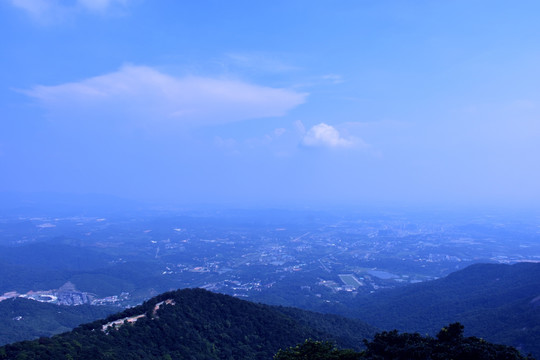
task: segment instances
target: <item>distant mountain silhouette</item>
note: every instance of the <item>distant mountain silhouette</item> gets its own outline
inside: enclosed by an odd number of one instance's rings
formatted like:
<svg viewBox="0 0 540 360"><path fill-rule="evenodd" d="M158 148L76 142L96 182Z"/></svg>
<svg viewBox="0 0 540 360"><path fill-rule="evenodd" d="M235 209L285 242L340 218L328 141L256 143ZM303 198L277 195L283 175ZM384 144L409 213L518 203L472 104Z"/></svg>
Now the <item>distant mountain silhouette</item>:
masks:
<svg viewBox="0 0 540 360"><path fill-rule="evenodd" d="M466 334L471 334L482 337L489 341L515 346L540 358L540 263L519 263L514 265L494 264L475 264L440 279L376 293L372 295L356 299L350 315L383 329L396 329L434 334L448 323L458 321L464 325Z"/></svg>
<svg viewBox="0 0 540 360"><path fill-rule="evenodd" d="M0 345L11 343L17 341L27 340L45 336L50 336L64 332L69 331L78 325L99 319L118 311L117 308L105 306L92 306L88 305L74 306L64 306L39 302L32 300L20 298L14 298L5 300L0 302Z"/></svg>
<svg viewBox="0 0 540 360"><path fill-rule="evenodd" d="M400 333L396 330L376 334L372 341L365 341L366 349L360 352L349 349L340 349L328 342L307 340L302 344L279 351L273 360L405 360L510 360L527 360L531 357L526 358L513 347L491 343L476 337L464 337L463 332L463 325L459 323L453 323L441 329L435 337L429 336L423 336L417 333Z"/></svg>
<svg viewBox="0 0 540 360"><path fill-rule="evenodd" d="M270 359L281 349L279 359L306 359L303 354L314 350L323 359L393 359L426 358L427 354L439 354L432 359L454 358L459 359L523 359L515 349L490 343L516 344L524 352L538 353L540 297L540 264L522 264L510 265L476 264L438 280L382 292L366 298L358 298L351 313L384 329L437 334L431 337L413 333L384 332L376 335L372 341L362 342L365 338L372 339L376 329L362 321L290 308L258 304L200 289L187 289L164 293L147 301L141 305L53 337L11 344L0 348L0 359L54 359L58 358L91 359ZM328 340L336 343L339 348L350 348L355 351L341 351L328 344ZM368 347L366 352L358 352L364 345ZM481 336L489 341L473 337L467 335Z"/></svg>

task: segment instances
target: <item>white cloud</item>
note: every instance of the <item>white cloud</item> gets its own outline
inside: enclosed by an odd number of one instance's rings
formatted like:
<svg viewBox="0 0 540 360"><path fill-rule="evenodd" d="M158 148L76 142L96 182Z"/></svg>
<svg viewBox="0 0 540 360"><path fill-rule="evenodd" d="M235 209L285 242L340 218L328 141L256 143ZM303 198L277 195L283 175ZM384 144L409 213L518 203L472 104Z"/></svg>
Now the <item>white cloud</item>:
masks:
<svg viewBox="0 0 540 360"><path fill-rule="evenodd" d="M118 5L123 6L127 5L128 0L77 0L77 4L82 7L89 10L94 11L103 11L115 5Z"/></svg>
<svg viewBox="0 0 540 360"><path fill-rule="evenodd" d="M243 68L255 69L260 71L278 73L287 72L299 70L299 68L291 65L284 62L275 55L262 53L252 52L254 53L230 53L225 55L233 64Z"/></svg>
<svg viewBox="0 0 540 360"><path fill-rule="evenodd" d="M42 21L54 21L65 18L68 15L83 11L96 12L100 12L102 13L111 9L120 7L121 8L126 6L130 0L77 0L68 6L65 1L57 0L10 0L12 5L27 12L31 16Z"/></svg>
<svg viewBox="0 0 540 360"><path fill-rule="evenodd" d="M216 136L214 139L214 143L217 147L227 149L231 149L237 146L237 142L235 139L231 138L223 138L219 136Z"/></svg>
<svg viewBox="0 0 540 360"><path fill-rule="evenodd" d="M320 147L330 147L334 148L341 147L352 147L356 142L352 139L348 139L341 137L341 136L337 129L332 126L328 125L324 123L319 124L314 126L308 130L304 137L302 142L305 146Z"/></svg>
<svg viewBox="0 0 540 360"><path fill-rule="evenodd" d="M32 16L37 17L41 17L55 10L55 8L60 5L56 1L44 0L11 0L11 4L16 7L20 8L28 13Z"/></svg>
<svg viewBox="0 0 540 360"><path fill-rule="evenodd" d="M180 78L165 74L150 67L128 65L116 72L83 80L79 82L50 86L38 86L23 92L34 98L56 118L72 121L86 119L93 121L134 121L148 125L184 123L193 124L216 124L258 118L283 116L291 109L305 102L307 94L285 89L267 87L229 79L191 76Z"/></svg>
<svg viewBox="0 0 540 360"><path fill-rule="evenodd" d="M306 129L302 121L298 120L294 122L293 125L296 131L299 135L303 137L305 135L306 131Z"/></svg>
<svg viewBox="0 0 540 360"><path fill-rule="evenodd" d="M337 74L329 74L322 76L322 79L332 82L333 84L337 84L345 82L344 81L342 76Z"/></svg>

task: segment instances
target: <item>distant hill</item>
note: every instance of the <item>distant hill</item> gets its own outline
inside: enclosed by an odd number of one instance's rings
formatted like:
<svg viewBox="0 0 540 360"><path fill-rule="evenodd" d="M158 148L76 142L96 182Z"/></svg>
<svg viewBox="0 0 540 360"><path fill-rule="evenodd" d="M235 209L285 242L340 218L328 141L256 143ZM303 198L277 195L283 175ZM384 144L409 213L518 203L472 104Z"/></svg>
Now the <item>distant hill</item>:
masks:
<svg viewBox="0 0 540 360"><path fill-rule="evenodd" d="M11 291L23 292L56 289L68 281L74 283L78 290L93 293L100 297L117 295L123 292L130 292L135 303L164 291L174 288L185 287L183 283L178 284L162 276L163 265L155 261L131 261L123 263L112 263L109 255L84 247L46 242L38 242L21 246L7 247L0 247L0 294Z"/></svg>
<svg viewBox="0 0 540 360"><path fill-rule="evenodd" d="M106 267L112 258L107 255L89 248L44 242L38 242L36 243L26 244L22 246L0 247L0 260L14 265L37 268L37 269L60 270L85 271Z"/></svg>
<svg viewBox="0 0 540 360"><path fill-rule="evenodd" d="M476 264L437 280L380 292L356 299L348 314L380 328L389 330L398 328L403 331L414 331L433 334L446 324L457 321L464 325L466 333L482 337L490 341L515 346L525 353L530 352L540 359L540 263L519 263L514 265L492 264Z"/></svg>
<svg viewBox="0 0 540 360"><path fill-rule="evenodd" d="M5 300L0 302L0 345L6 344L18 341L34 339L40 337L53 335L68 331L81 324L105 317L119 310L113 307L81 305L83 306L61 306L19 298Z"/></svg>
<svg viewBox="0 0 540 360"><path fill-rule="evenodd" d="M5 247L0 245L0 290L0 294L10 291L18 291L24 293L30 290L45 290L58 288L67 281L80 274L86 274L104 269L110 268L109 263L111 259L108 255L86 248L61 244L54 244L43 242L39 242L20 246Z"/></svg>
<svg viewBox="0 0 540 360"><path fill-rule="evenodd" d="M342 347L359 349L364 338L371 338L375 332L374 328L357 320L352 320L333 315L324 315L301 310L253 303L225 295L212 293L201 289L185 289L159 295L141 305L92 323L83 325L70 332L48 338L12 344L0 348L0 359L17 357L30 359L45 358L105 359L270 359L281 348L292 346L309 338L335 341Z"/></svg>
<svg viewBox="0 0 540 360"><path fill-rule="evenodd" d="M372 341L365 341L366 349L361 352L356 352L350 349L341 350L331 343L322 341L307 340L302 344L279 351L273 360L405 360L446 360L450 359L457 360L529 360L530 356L526 358L513 347L491 343L476 337L464 337L463 332L463 325L459 323L452 323L440 330L436 337L424 336L417 333L400 333L396 330L376 334Z"/></svg>

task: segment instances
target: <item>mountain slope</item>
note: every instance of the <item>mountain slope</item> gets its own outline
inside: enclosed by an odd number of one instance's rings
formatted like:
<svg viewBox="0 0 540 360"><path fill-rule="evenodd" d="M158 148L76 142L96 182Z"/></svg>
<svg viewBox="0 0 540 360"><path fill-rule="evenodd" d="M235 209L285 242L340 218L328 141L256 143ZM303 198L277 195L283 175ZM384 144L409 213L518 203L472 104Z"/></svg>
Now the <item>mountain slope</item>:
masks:
<svg viewBox="0 0 540 360"><path fill-rule="evenodd" d="M162 359L171 357L177 359L269 359L280 349L303 341L307 338L326 340L336 340L340 346L358 348L364 338L374 335L374 328L355 320L253 303L199 289L185 289L160 295L138 306L102 320L80 326L72 332L59 335L49 339L43 338L36 341L17 343L0 348L0 359L20 357L31 359L49 358L106 359Z"/></svg>
<svg viewBox="0 0 540 360"><path fill-rule="evenodd" d="M376 334L373 340L365 343L367 349L359 353L352 350L340 350L331 343L311 340L307 340L302 344L280 351L275 355L274 360L324 360L354 360L413 359L446 360L450 359L459 360L529 360L512 347L490 343L480 338L463 336L463 326L458 323L454 323L440 330L436 337L424 336L417 333L400 333L396 330Z"/></svg>
<svg viewBox="0 0 540 360"><path fill-rule="evenodd" d="M514 265L488 264L476 264L437 280L377 293L370 296L357 299L352 315L375 326L388 330L396 328L405 331L417 331L421 333L434 333L444 325L456 321L461 322L468 333L483 337L490 341L516 346L526 352L531 352L540 358L540 264L530 263L519 263Z"/></svg>
<svg viewBox="0 0 540 360"><path fill-rule="evenodd" d="M73 307L74 306L60 306L52 304L42 303L27 299L17 298L15 299L10 299L0 302L0 345L6 344L19 341L57 334L68 331L81 324L107 316L116 311L115 308L109 307L93 306L85 305Z"/></svg>

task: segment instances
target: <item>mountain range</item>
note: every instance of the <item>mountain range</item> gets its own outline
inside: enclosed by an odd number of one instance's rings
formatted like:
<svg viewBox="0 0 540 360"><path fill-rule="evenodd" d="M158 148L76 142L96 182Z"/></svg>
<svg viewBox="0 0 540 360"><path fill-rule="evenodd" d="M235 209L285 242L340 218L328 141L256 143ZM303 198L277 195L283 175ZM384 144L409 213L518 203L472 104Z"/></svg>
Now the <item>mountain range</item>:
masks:
<svg viewBox="0 0 540 360"><path fill-rule="evenodd" d="M191 359L270 359L278 350L301 344L306 338L334 342L340 347L361 350L365 345L380 348L363 339L372 339L378 329L389 330L396 329L413 333L400 335L392 331L377 335L373 341L383 341L385 349L389 342L414 343L423 348L441 349L438 331L449 324L458 322L466 326L464 335L480 336L488 341L514 346L521 351L539 357L540 331L540 263L519 263L514 265L488 264L477 264L451 274L441 279L378 292L369 296L355 298L353 303L341 304L340 311L347 314L349 318L285 307L259 304L199 289L187 289L164 293L147 301L141 305L79 327L70 332L52 337L8 345L0 349L0 359L22 356L29 358L69 358L161 359L166 358ZM481 353L507 353L508 348L502 347L496 351L482 339L464 338L465 349L475 348ZM29 301L19 300L0 303L4 307L16 304L30 305ZM510 351L510 359L518 355ZM45 309L38 317L46 316ZM300 346L298 353L306 349ZM423 337L415 332L428 335Z"/></svg>
<svg viewBox="0 0 540 360"><path fill-rule="evenodd" d="M540 263L518 263L513 265L499 264L475 264L440 279L379 292L355 299L354 304L349 304L346 315L360 319L379 328L387 330L396 329L433 334L450 322L458 321L464 325L466 333L482 337L490 341L514 346L526 353L530 352L540 358Z"/></svg>
<svg viewBox="0 0 540 360"><path fill-rule="evenodd" d="M0 348L0 359L22 358L33 359L59 359L64 358L85 359L270 359L279 349L300 343L309 338L334 341L341 347L360 349L363 338L372 338L376 329L357 320L343 318L335 315L324 315L296 309L264 305L241 300L227 295L217 294L201 289L184 289L159 295L138 306L100 320L77 327L73 331L52 337L12 344Z"/></svg>
<svg viewBox="0 0 540 360"><path fill-rule="evenodd" d="M49 338L42 337L37 340L21 342L0 347L0 359L221 359L233 360L254 359L294 360L298 359L323 360L427 359L440 360L452 358L458 360L526 360L515 348L490 343L477 337L464 337L461 323L453 323L444 328L434 337L392 331L373 334L373 328L361 322L332 315L326 315L294 309L258 304L200 289L184 289L159 295L141 305L92 323L81 325L72 331ZM337 346L351 348L342 351Z"/></svg>

